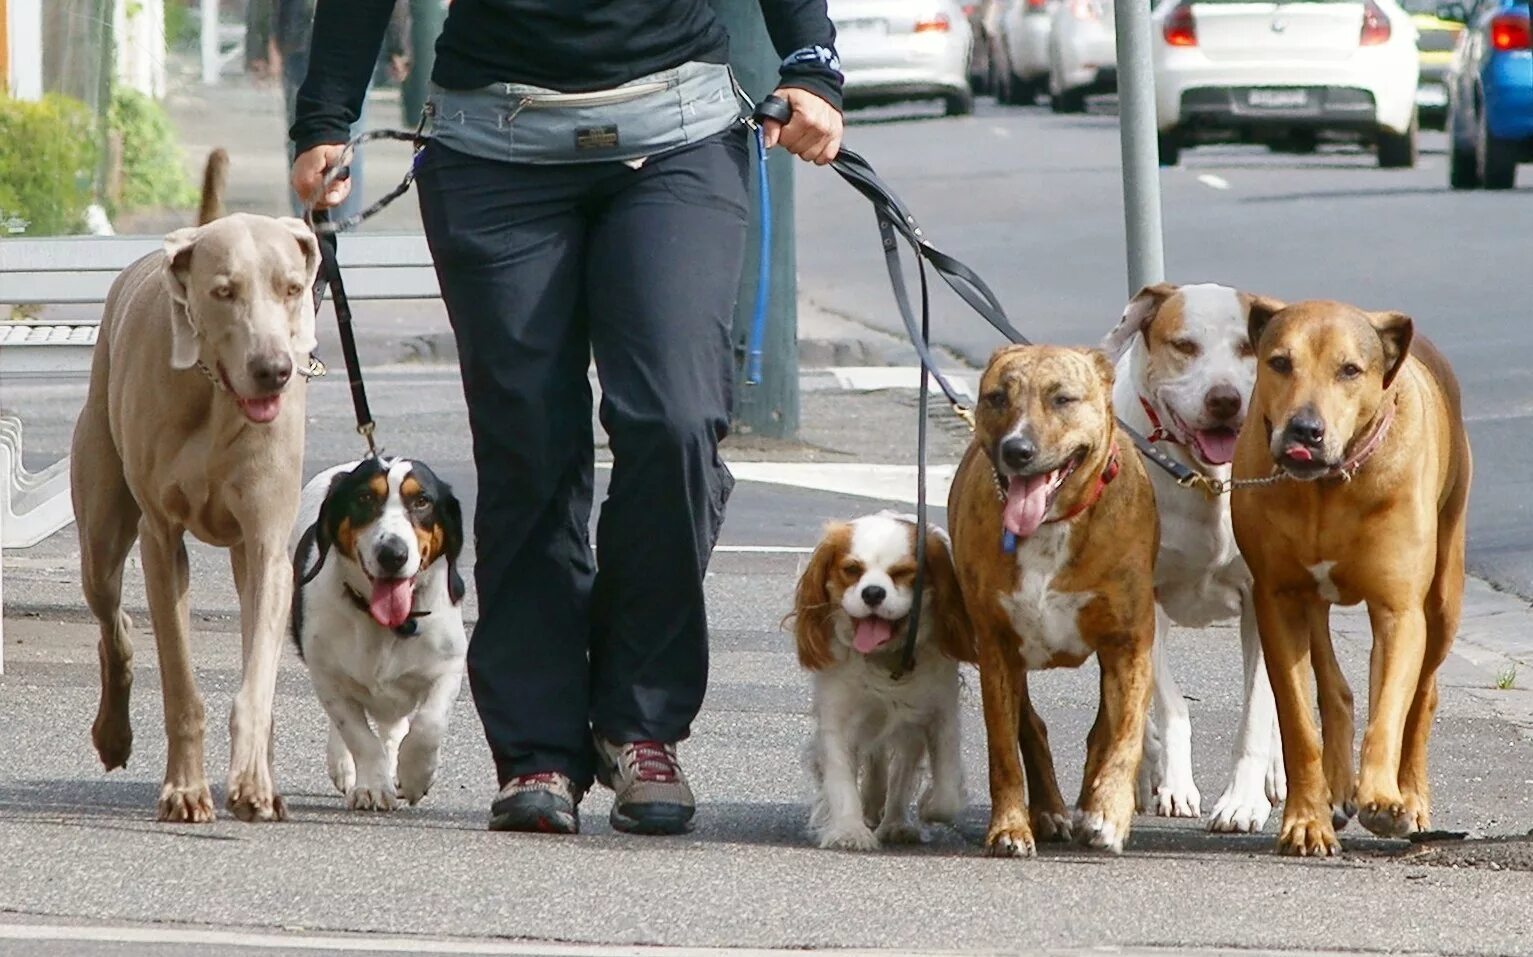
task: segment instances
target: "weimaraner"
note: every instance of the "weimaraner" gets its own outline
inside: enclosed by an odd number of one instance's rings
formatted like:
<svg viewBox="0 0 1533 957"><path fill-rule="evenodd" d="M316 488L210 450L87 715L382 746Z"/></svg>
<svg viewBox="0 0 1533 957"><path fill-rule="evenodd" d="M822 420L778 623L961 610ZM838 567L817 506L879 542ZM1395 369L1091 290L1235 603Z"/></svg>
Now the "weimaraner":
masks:
<svg viewBox="0 0 1533 957"><path fill-rule="evenodd" d="M287 812L274 784L272 758L275 681L293 582L285 543L298 509L305 430L305 373L315 341L312 290L319 264L318 242L301 220L237 214L216 218L227 156L216 149L209 160L199 225L170 232L162 249L129 265L114 282L105 303L86 402L73 434L71 481L81 548L82 583L88 605L100 624L101 697L91 736L106 770L125 766L133 745L129 714L132 654L129 617L122 611L122 572L130 547L138 538L162 681L169 755L157 815L165 821L208 822L215 816L203 767L204 708L190 660L187 534L228 550L241 608L243 673L230 718L231 749L226 804L243 821L283 820Z"/></svg>

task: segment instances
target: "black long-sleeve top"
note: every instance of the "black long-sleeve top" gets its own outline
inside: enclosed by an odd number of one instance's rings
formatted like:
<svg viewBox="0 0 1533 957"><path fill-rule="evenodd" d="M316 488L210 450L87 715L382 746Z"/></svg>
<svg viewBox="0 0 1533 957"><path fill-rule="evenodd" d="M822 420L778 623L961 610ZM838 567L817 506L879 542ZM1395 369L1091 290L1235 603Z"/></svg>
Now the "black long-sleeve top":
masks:
<svg viewBox="0 0 1533 957"><path fill-rule="evenodd" d="M437 45L432 81L445 89L474 89L497 83L522 83L570 93L606 89L689 61L728 62L728 35L707 0L453 0ZM289 133L300 153L318 144L344 142L360 111L395 0L320 0L315 14L309 72L297 96L295 121ZM807 89L840 108L842 78L834 51L835 29L826 12L826 0L759 0L769 34L782 61L782 85Z"/></svg>

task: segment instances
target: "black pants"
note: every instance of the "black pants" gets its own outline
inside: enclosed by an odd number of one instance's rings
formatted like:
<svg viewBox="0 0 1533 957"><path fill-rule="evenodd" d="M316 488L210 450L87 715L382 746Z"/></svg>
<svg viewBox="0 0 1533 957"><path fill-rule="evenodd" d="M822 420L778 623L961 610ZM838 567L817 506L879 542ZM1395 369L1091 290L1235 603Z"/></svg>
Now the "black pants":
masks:
<svg viewBox="0 0 1533 957"><path fill-rule="evenodd" d="M525 773L557 770L587 788L593 775L592 728L614 742L683 740L703 701L709 664L703 580L733 482L717 451L729 425L732 393L730 324L743 263L749 159L745 131L739 128L650 160L636 170L619 163L540 166L495 162L429 144L418 177L422 219L458 348L478 476L475 574L480 612L467 655L470 686L502 782ZM596 533L597 572L589 541L594 456L588 364L593 353L602 388L601 421L610 438L614 469Z"/></svg>

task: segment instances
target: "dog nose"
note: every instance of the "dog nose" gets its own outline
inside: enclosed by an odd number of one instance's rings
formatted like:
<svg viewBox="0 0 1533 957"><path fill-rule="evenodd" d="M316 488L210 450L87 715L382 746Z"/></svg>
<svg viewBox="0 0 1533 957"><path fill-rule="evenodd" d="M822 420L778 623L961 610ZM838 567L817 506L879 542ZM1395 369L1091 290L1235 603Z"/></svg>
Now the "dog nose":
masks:
<svg viewBox="0 0 1533 957"><path fill-rule="evenodd" d="M247 368L252 379L260 389L273 393L283 388L289 380L293 371L293 363L290 355L283 355L255 357L250 359Z"/></svg>
<svg viewBox="0 0 1533 957"><path fill-rule="evenodd" d="M1216 419L1225 420L1233 419L1240 411L1242 402L1240 394L1234 387L1227 385L1219 385L1209 390L1205 396L1205 410Z"/></svg>
<svg viewBox="0 0 1533 957"><path fill-rule="evenodd" d="M1300 412L1290 419L1285 431L1286 436L1291 440L1310 445L1318 445L1324 437L1325 431L1325 425L1317 416Z"/></svg>
<svg viewBox="0 0 1533 957"><path fill-rule="evenodd" d="M407 546L404 540L396 536L391 536L380 541L375 551L375 558L382 572L392 575L400 571L408 561L409 555Z"/></svg>
<svg viewBox="0 0 1533 957"><path fill-rule="evenodd" d="M875 585L870 585L863 588L861 594L864 603L871 608L876 607L883 602L887 594L886 589L881 586Z"/></svg>
<svg viewBox="0 0 1533 957"><path fill-rule="evenodd" d="M1037 453L1037 448L1033 440L1020 436L1013 436L1003 441L1000 450L1002 460L1009 468L1020 469L1027 467L1034 459Z"/></svg>

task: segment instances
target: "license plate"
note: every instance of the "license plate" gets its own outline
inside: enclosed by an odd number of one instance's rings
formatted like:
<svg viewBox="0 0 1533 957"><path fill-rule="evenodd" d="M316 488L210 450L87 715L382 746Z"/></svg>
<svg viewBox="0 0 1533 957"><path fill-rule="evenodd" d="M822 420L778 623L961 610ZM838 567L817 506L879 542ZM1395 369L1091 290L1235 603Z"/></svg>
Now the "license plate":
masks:
<svg viewBox="0 0 1533 957"><path fill-rule="evenodd" d="M1309 91L1304 89L1252 89L1247 92L1247 102L1249 106L1266 109L1288 109L1303 108L1309 106Z"/></svg>
<svg viewBox="0 0 1533 957"><path fill-rule="evenodd" d="M1439 84L1423 84L1417 89L1416 101L1419 106L1428 107L1445 107L1449 101L1446 88Z"/></svg>

